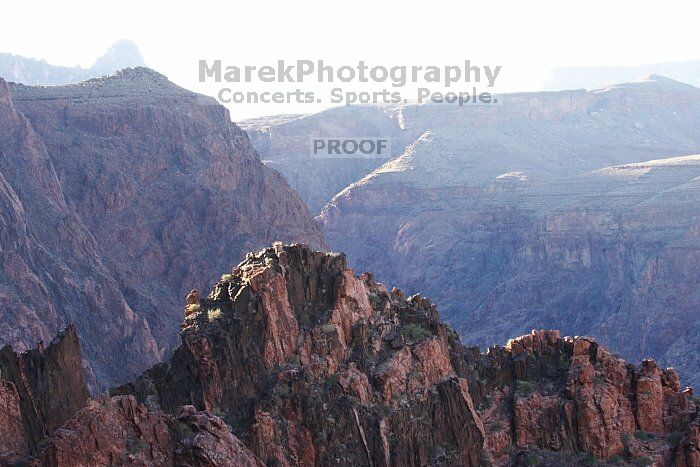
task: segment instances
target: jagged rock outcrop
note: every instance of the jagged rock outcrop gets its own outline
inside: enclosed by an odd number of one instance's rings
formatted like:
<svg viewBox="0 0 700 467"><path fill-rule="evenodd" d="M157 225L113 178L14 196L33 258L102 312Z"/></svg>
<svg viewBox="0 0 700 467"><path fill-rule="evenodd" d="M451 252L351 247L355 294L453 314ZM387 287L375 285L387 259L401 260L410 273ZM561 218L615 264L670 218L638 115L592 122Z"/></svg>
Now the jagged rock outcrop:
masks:
<svg viewBox="0 0 700 467"><path fill-rule="evenodd" d="M210 99L175 86L160 74L144 68L124 70L113 76L68 86L34 87L0 82L0 269L0 303L6 311L0 318L0 342L21 350L32 347L39 340L49 341L56 332L72 322L81 334L88 379L92 392L129 379L163 358L174 342L181 315L179 297L193 286L204 289L220 271L239 261L246 252L276 241L304 241L322 248L325 244L319 228L305 206L279 174L263 166L243 131L231 123L227 111Z"/></svg>
<svg viewBox="0 0 700 467"><path fill-rule="evenodd" d="M493 175L491 182L481 184L466 171L461 182L455 180L445 185L445 179L456 175L443 176L435 154L452 154L454 168L465 161L455 145L431 133L399 157L337 196L320 215L329 241L334 247L347 251L352 264L412 292L421 290L435 298L446 318L469 344L489 345L533 328L556 327L566 333L596 335L603 343L621 349L626 358L638 360L650 355L663 363L678 366L689 384L696 384L700 375L698 337L700 301L697 291L700 251L698 247L700 156L678 157L604 168L580 175L547 182Z"/></svg>
<svg viewBox="0 0 700 467"><path fill-rule="evenodd" d="M141 402L156 404L172 414L185 404L220 413L263 462L282 465L373 464L415 465L429 463L436 455L463 465L479 465L486 453L484 431L470 397L467 381L458 376L451 363L455 336L438 320L436 309L427 301L417 296L406 299L399 291L389 292L368 275L356 277L347 269L344 255L316 252L302 246L277 246L252 255L215 285L209 297L200 299L200 309L186 317L181 334L182 343L168 363L154 367L137 380L114 391L119 394L135 394Z"/></svg>
<svg viewBox="0 0 700 467"><path fill-rule="evenodd" d="M694 423L698 418L700 406L689 391L681 391L678 374L673 369L661 370L653 360L645 360L638 368L609 353L589 337L560 338L558 332L534 331L529 335L512 340L503 350L495 348L481 358L476 367L477 372L495 368L511 373L512 379L502 377L491 396L484 396L482 414L489 439L496 439L499 443L492 443L492 453L495 459L503 459L514 450L525 450L535 457L547 458L547 451L558 451L560 461L573 462L577 457L574 452L585 453L597 459L617 459L644 462L648 459L660 465L672 465L674 458L684 451L679 442L682 436L692 436ZM512 399L512 413L502 405Z"/></svg>
<svg viewBox="0 0 700 467"><path fill-rule="evenodd" d="M182 325L181 344L167 362L154 367L135 380L84 404L65 392L69 389L86 396L75 362L80 360L74 329L66 330L53 345L18 356L7 350L2 351L2 375L12 381L0 381L0 426L14 431L0 440L0 461L40 466L147 465L239 466L286 465L589 465L596 459L620 465L700 466L700 403L690 388L682 390L678 373L646 359L640 366L628 364L587 337L561 337L559 331L534 331L484 352L463 346L454 330L440 320L434 304L419 295L407 297L398 289L389 290L367 273L355 277L342 254L316 252L304 245L277 245L251 255L214 285L207 298L194 291L186 299L190 307ZM37 419L42 436L38 443L27 414Z"/></svg>
<svg viewBox="0 0 700 467"><path fill-rule="evenodd" d="M0 444L0 463L18 461L40 451L47 437L76 414L87 402L89 395L83 379L82 361L79 340L74 327L69 327L57 335L45 349L42 342L38 348L17 354L9 345L0 349L0 425L3 429Z"/></svg>
<svg viewBox="0 0 700 467"><path fill-rule="evenodd" d="M199 308L186 316L181 335L182 342L168 362L151 368L135 381L113 390L114 397L135 396L140 403L175 416L184 405L219 414L262 463L278 465L503 465L534 460L581 466L593 458L671 465L677 457L692 466L697 447L697 423L700 407L690 391L681 391L678 374L673 369L663 370L650 360L637 367L615 357L588 337L562 338L557 331L536 331L482 354L476 349L462 347L454 330L440 321L435 306L418 295L407 298L396 288L390 292L370 275L353 276L343 255L314 252L305 246L276 246L252 255L214 286L208 297L199 299Z"/></svg>
<svg viewBox="0 0 700 467"><path fill-rule="evenodd" d="M51 466L81 467L117 465L164 466L201 466L258 467L263 465L242 442L235 437L221 419L209 413L196 411L192 406L184 407L177 416L170 416L163 413L150 411L146 406L138 404L133 396L123 396L93 401L64 426L57 430L35 464Z"/></svg>

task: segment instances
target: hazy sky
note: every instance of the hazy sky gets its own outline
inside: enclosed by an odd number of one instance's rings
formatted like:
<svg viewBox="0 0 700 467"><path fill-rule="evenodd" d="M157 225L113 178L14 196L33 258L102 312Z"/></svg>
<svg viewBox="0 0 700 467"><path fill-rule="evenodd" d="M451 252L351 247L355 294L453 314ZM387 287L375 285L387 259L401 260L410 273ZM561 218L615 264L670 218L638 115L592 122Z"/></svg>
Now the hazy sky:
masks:
<svg viewBox="0 0 700 467"><path fill-rule="evenodd" d="M697 1L646 2L642 1L532 1L446 2L434 0L420 3L355 0L351 2L316 1L312 2L271 1L225 2L202 1L186 2L123 1L106 3L79 1L71 2L25 0L21 2L6 2L1 6L0 51L45 59L51 64L89 66L115 41L125 37L137 43L149 65L184 87L213 95L218 89L197 84L198 59L220 59L230 65L261 65L279 60L322 59L339 65L363 60L376 64L458 64L467 59L477 63L504 66L498 81L499 91L538 90L551 67L570 65L625 65L699 59L697 25L700 7ZM232 109L233 118L284 112L302 112L316 109L304 106L261 104Z"/></svg>

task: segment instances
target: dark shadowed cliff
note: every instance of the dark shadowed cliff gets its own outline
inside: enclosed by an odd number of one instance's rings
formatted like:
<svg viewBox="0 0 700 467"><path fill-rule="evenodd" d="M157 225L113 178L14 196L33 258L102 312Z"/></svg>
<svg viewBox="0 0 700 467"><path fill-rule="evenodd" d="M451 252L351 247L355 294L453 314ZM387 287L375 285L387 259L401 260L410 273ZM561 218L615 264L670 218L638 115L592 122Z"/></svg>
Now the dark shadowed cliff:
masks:
<svg viewBox="0 0 700 467"><path fill-rule="evenodd" d="M170 346L179 320L179 302L192 286L205 287L210 279L239 261L245 252L275 241L305 241L322 247L325 241L308 210L279 174L263 166L243 131L231 123L227 111L212 100L177 87L161 75L145 68L127 69L113 76L65 86L33 87L0 84L0 168L4 197L2 218L9 227L2 230L4 287L0 294L6 312L0 318L0 341L23 349L41 339L48 341L59 328L73 322L81 335L91 383L115 383L158 361Z"/></svg>

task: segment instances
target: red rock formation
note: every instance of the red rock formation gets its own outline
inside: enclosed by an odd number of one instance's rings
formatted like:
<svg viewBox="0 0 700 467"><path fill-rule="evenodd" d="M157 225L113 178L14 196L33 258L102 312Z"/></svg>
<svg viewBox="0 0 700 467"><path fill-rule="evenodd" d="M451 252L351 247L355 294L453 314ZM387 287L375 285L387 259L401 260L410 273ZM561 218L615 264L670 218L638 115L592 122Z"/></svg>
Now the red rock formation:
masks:
<svg viewBox="0 0 700 467"><path fill-rule="evenodd" d="M486 454L484 429L473 405L466 380L459 377L452 365L452 343L432 304L419 297L404 298L399 292L389 293L369 275L356 277L347 269L343 255L319 253L300 245L271 248L247 258L201 302L201 310L188 317L181 335L182 343L167 366L156 366L135 382L117 389L115 393L135 393L143 402L154 397L167 412L175 413L181 405L190 404L202 410L221 410L243 440L252 439L250 446L263 462L284 465L323 465L334 462L362 465L373 463L405 464L428 463L436 454L464 465L478 465Z"/></svg>
<svg viewBox="0 0 700 467"><path fill-rule="evenodd" d="M509 341L506 355L492 351L490 366L509 357L513 380L508 384L515 393L512 425L516 449L574 452L584 452L600 459L620 458L632 461L641 458L649 458L663 465L670 465L673 458L687 451L692 453L693 420L697 420L699 409L685 393L680 391L678 376L674 369L662 370L651 360L646 360L637 368L612 355L589 338L579 337L562 339L552 331L532 331L534 333ZM548 367L555 366L564 373L566 379L543 377L541 363L548 360ZM683 451L675 438L687 433L689 448ZM504 463L503 451L493 450L494 457ZM488 435L499 435L498 430L489 430L490 424L486 424ZM486 410L484 415L493 420L493 411ZM569 462L576 461L570 455Z"/></svg>
<svg viewBox="0 0 700 467"><path fill-rule="evenodd" d="M4 465L9 464L15 460L20 458L29 452L28 439L26 435L22 421L20 406L20 399L14 384L0 379L0 434L0 465Z"/></svg>
<svg viewBox="0 0 700 467"><path fill-rule="evenodd" d="M507 465L523 454L571 464L585 462L584 454L607 460L618 456L629 461L649 457L666 466L681 452L670 439L687 432L682 454L693 459L693 422L698 416L694 402L680 390L677 372L659 369L649 360L637 368L610 354L590 338L562 338L557 331L539 331L509 341L505 348L491 348L487 354L474 353L462 347L453 331L440 322L435 307L419 295L406 299L400 291L389 292L369 275L356 277L347 269L343 255L317 253L299 245L270 248L247 258L201 302L201 309L187 318L181 335L182 343L168 365L154 367L137 380L115 390L115 394L135 394L142 402L150 401L175 414L183 404L223 413L240 439L244 440L262 462L283 465L324 465L331 462L365 465L486 464Z"/></svg>
<svg viewBox="0 0 700 467"><path fill-rule="evenodd" d="M80 344L74 327L69 327L58 335L45 350L42 343L39 347L17 355L8 345L0 350L0 379L12 383L18 395L22 418L23 430L27 435L28 445L34 452L43 439L71 418L87 402L89 395L83 380Z"/></svg>
<svg viewBox="0 0 700 467"><path fill-rule="evenodd" d="M38 464L43 465L74 467L88 467L101 465L180 466L208 466L255 467L263 465L242 442L235 437L221 419L211 414L197 411L191 406L185 406L175 418L160 412L149 411L144 405L139 405L133 397L125 396L93 401L52 436L47 447L43 450Z"/></svg>
<svg viewBox="0 0 700 467"><path fill-rule="evenodd" d="M676 467L690 467L700 465L700 423L696 420L688 429L683 438L679 443L675 459Z"/></svg>
<svg viewBox="0 0 700 467"><path fill-rule="evenodd" d="M435 307L422 296L409 297L376 283L371 275L353 276L342 255L316 252L302 245L276 246L251 255L220 282L185 320L181 333L182 342L168 362L153 367L136 380L113 390L113 396L93 401L50 435L35 459L34 465L331 465L533 465L588 465L593 458L635 464L698 466L698 425L700 409L690 390L681 391L678 374L672 369L662 370L650 359L637 366L623 362L588 337L561 337L558 331L534 331L484 353L463 347L454 331L440 321ZM17 425L16 396L12 387L0 400L9 400L0 422ZM8 452L21 445L21 439L8 440ZM37 406L51 406L39 400Z"/></svg>

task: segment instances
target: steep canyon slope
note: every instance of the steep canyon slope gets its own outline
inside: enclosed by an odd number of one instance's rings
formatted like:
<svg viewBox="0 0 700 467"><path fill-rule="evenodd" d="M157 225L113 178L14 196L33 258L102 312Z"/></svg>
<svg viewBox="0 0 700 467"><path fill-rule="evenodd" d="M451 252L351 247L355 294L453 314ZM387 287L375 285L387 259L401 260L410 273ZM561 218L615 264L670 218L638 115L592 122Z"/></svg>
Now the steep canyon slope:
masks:
<svg viewBox="0 0 700 467"><path fill-rule="evenodd" d="M325 246L320 230L304 205L280 175L262 164L243 131L231 122L227 111L212 100L177 87L161 75L146 68L134 68L103 78L66 86L38 87L0 83L0 168L3 184L3 272L1 342L26 349L41 339L47 340L62 327L73 322L82 336L92 382L101 384L122 381L161 358L172 343L180 317L179 302L192 287L206 287L210 279L239 261L245 252L275 241L304 241L317 246Z"/></svg>

